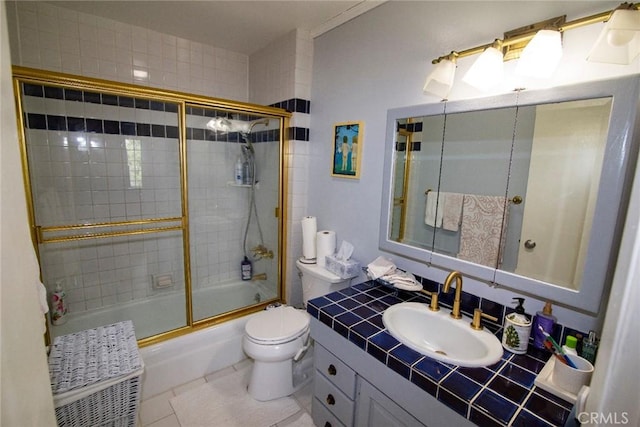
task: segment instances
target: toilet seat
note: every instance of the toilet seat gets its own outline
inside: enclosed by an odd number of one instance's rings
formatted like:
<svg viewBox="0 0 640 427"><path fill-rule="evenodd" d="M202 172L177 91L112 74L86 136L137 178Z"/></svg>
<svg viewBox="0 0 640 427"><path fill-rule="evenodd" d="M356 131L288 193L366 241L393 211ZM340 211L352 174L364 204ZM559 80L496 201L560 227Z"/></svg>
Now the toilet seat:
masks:
<svg viewBox="0 0 640 427"><path fill-rule="evenodd" d="M280 306L260 313L254 316L246 323L245 328L246 337L253 342L260 344L271 345L282 344L294 340L308 332L309 328L309 315L305 312L294 308L290 306Z"/></svg>

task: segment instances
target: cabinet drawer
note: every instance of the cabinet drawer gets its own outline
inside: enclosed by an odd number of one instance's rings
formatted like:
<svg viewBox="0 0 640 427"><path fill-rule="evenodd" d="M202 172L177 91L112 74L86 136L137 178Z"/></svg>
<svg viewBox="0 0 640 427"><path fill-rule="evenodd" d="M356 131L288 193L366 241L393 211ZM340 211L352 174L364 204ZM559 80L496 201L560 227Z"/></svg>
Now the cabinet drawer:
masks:
<svg viewBox="0 0 640 427"><path fill-rule="evenodd" d="M317 372L314 379L314 397L317 399L337 417L340 421L346 425L351 425L352 423L354 411L354 401L344 394L338 388L322 375Z"/></svg>
<svg viewBox="0 0 640 427"><path fill-rule="evenodd" d="M351 399L355 399L356 379L356 373L334 355L317 343L314 349L314 363L316 370L326 377Z"/></svg>
<svg viewBox="0 0 640 427"><path fill-rule="evenodd" d="M316 427L345 427L345 425L336 418L318 399L314 398L312 402L312 418L314 423Z"/></svg>

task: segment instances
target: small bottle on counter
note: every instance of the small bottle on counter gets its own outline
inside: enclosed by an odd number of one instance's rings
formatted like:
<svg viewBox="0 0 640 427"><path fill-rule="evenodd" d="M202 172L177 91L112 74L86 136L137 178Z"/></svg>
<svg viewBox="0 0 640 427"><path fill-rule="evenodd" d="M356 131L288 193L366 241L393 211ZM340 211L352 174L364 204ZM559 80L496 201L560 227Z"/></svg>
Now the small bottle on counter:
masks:
<svg viewBox="0 0 640 427"><path fill-rule="evenodd" d="M565 343L562 348L565 353L572 355L578 355L577 348L577 340L576 336L568 335L565 340Z"/></svg>
<svg viewBox="0 0 640 427"><path fill-rule="evenodd" d="M533 322L533 345L540 350L545 348L544 344L546 337L540 329L540 326L548 335L553 335L553 331L556 323L556 317L552 315L552 306L550 301L547 301L542 311L538 311L534 317Z"/></svg>
<svg viewBox="0 0 640 427"><path fill-rule="evenodd" d="M581 356L585 359L594 364L595 362L598 346L596 335L595 331L590 331L588 336L583 342L582 348L582 352Z"/></svg>

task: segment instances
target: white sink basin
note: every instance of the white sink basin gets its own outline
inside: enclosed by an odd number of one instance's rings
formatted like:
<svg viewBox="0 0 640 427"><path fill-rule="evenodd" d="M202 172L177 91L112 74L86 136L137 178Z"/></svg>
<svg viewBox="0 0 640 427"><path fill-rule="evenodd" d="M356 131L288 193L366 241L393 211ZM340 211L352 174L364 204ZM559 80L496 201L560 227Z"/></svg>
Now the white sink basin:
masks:
<svg viewBox="0 0 640 427"><path fill-rule="evenodd" d="M453 319L450 315L450 310L444 309L433 313L426 304L411 302L404 302L392 306L385 310L383 317L383 322L389 333L404 345L424 355L443 362L466 367L481 367L491 365L499 361L503 354L502 346L499 340L491 333L485 330L477 331L470 327L471 319L464 316L460 319Z"/></svg>

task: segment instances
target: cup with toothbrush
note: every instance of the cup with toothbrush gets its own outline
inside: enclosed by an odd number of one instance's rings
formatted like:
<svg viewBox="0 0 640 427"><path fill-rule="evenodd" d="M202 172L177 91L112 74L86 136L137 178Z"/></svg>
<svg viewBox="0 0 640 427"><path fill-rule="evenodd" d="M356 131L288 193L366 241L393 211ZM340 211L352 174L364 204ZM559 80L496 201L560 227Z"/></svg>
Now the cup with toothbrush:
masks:
<svg viewBox="0 0 640 427"><path fill-rule="evenodd" d="M587 360L576 355L568 355L547 332L542 331L546 338L545 342L545 346L554 352L556 359L553 370L552 380L554 384L567 391L575 395L579 392L580 388L590 382L591 376L594 369L593 365Z"/></svg>

